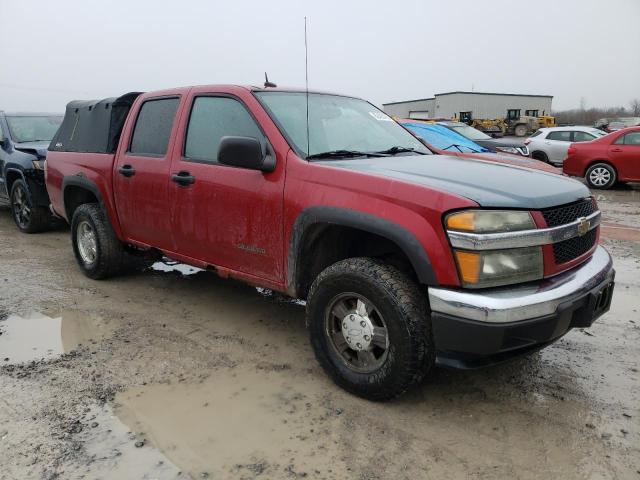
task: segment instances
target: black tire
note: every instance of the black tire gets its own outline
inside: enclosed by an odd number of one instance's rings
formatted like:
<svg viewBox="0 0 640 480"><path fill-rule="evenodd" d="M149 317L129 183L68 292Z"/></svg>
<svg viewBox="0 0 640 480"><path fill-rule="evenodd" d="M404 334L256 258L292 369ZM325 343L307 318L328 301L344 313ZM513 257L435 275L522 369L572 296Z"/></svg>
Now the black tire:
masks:
<svg viewBox="0 0 640 480"><path fill-rule="evenodd" d="M52 218L50 213L46 207L34 206L29 189L23 179L16 179L12 185L10 196L11 212L17 227L24 233L36 233L44 231L50 227Z"/></svg>
<svg viewBox="0 0 640 480"><path fill-rule="evenodd" d="M515 126L514 131L514 135L518 137L522 137L526 136L528 129L526 125L522 124L519 124Z"/></svg>
<svg viewBox="0 0 640 480"><path fill-rule="evenodd" d="M607 163L601 162L592 165L588 168L585 177L588 184L591 188L600 189L609 189L615 185L617 180L617 173L614 167Z"/></svg>
<svg viewBox="0 0 640 480"><path fill-rule="evenodd" d="M334 382L349 392L367 399L379 401L392 399L402 394L413 385L421 381L435 362L435 357L428 306L425 296L414 282L396 268L369 258L352 258L335 263L321 272L312 285L307 300L307 322L309 327L311 343L318 361ZM345 356L350 353L340 354L331 339L328 327L332 302L337 296L354 294L375 302L374 307L382 315L388 334L387 352L382 364L373 371L364 373L354 370Z"/></svg>
<svg viewBox="0 0 640 480"><path fill-rule="evenodd" d="M107 217L98 204L81 204L74 212L71 224L71 233L73 249L76 260L85 275L93 279L102 279L116 275L123 271L126 254L124 246L116 236ZM79 246L78 233L79 227L91 229L95 237L95 244L94 261L85 260Z"/></svg>
<svg viewBox="0 0 640 480"><path fill-rule="evenodd" d="M546 153L541 151L533 151L531 155L532 158L546 163L550 163L548 157Z"/></svg>

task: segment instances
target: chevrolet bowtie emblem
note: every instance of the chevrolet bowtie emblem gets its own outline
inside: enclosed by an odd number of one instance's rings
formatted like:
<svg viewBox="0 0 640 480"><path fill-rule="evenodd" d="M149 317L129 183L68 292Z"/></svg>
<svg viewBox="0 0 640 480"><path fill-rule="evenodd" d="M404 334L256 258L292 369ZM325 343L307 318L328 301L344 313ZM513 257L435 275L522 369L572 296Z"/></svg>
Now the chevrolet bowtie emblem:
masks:
<svg viewBox="0 0 640 480"><path fill-rule="evenodd" d="M582 217L578 219L579 222L577 228L577 232L579 236L584 236L590 229L590 222L584 217Z"/></svg>

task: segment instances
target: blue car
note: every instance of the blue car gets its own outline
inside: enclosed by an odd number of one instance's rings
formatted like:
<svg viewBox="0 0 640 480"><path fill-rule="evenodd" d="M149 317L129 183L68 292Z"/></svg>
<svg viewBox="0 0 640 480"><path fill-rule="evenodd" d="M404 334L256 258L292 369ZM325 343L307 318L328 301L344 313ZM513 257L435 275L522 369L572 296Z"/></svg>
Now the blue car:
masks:
<svg viewBox="0 0 640 480"><path fill-rule="evenodd" d="M400 123L412 132L425 141L431 146L444 151L450 151L458 153L494 153L493 151L478 144L456 132L449 129L441 125L421 122L401 121Z"/></svg>

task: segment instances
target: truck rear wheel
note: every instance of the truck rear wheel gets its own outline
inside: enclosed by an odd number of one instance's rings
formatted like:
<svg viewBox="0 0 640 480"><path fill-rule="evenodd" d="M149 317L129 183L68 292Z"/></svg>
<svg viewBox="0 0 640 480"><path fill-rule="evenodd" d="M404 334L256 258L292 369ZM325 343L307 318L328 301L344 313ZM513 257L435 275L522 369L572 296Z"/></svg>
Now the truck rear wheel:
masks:
<svg viewBox="0 0 640 480"><path fill-rule="evenodd" d="M396 268L368 258L353 258L338 262L324 270L313 283L307 299L307 318L312 346L319 363L338 385L352 393L371 400L387 400L396 397L421 380L433 365L435 357L426 298L420 291L417 285Z"/></svg>
<svg viewBox="0 0 640 480"><path fill-rule="evenodd" d="M81 204L73 214L71 225L71 232L73 249L77 262L86 276L93 279L102 279L119 273L122 269L125 256L124 246L116 236L105 214L98 204Z"/></svg>

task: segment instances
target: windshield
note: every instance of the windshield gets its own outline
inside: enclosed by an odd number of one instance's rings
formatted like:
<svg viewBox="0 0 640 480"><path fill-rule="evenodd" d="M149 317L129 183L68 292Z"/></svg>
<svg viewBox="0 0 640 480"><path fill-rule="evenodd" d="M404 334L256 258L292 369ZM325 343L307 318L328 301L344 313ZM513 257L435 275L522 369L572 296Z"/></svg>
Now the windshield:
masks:
<svg viewBox="0 0 640 480"><path fill-rule="evenodd" d="M452 126L451 129L460 134L472 140L484 140L491 139L491 137L480 131L475 128L471 127L467 125L461 125L457 126Z"/></svg>
<svg viewBox="0 0 640 480"><path fill-rule="evenodd" d="M20 143L40 141L51 141L62 122L63 116L7 116L6 118L11 135L12 140L16 143Z"/></svg>
<svg viewBox="0 0 640 480"><path fill-rule="evenodd" d="M333 95L310 93L308 97L309 129L309 141L307 145L307 101L305 92L257 92L256 94L276 122L299 155L306 158L308 154L312 156L330 152L360 152L407 153L407 150L425 154L431 153L422 143L388 116L366 101L358 99Z"/></svg>

